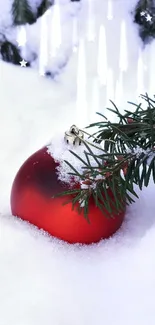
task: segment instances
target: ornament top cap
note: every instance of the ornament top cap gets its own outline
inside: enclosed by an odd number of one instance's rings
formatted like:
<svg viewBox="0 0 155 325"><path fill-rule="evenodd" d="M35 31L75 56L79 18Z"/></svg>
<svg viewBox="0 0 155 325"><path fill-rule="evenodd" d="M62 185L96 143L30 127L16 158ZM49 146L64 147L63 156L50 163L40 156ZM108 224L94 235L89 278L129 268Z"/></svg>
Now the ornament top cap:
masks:
<svg viewBox="0 0 155 325"><path fill-rule="evenodd" d="M69 144L77 145L81 145L82 141L83 138L84 140L84 134L76 125L72 125L70 128L70 130L65 132L65 136L64 137L65 141Z"/></svg>

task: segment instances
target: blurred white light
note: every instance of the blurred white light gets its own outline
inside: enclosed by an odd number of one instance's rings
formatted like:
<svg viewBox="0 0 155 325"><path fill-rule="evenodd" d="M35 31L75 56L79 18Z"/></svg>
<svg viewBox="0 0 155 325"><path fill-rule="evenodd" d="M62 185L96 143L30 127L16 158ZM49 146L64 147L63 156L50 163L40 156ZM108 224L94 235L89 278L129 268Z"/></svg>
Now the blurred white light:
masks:
<svg viewBox="0 0 155 325"><path fill-rule="evenodd" d="M109 107L110 103L110 100L114 101L115 97L114 90L114 82L113 73L112 69L108 69L107 83L106 94L106 107ZM108 111L106 111L106 115L111 121L111 115L113 114Z"/></svg>
<svg viewBox="0 0 155 325"><path fill-rule="evenodd" d="M86 123L87 119L87 104L86 85L86 69L85 50L85 46L83 38L82 40L80 40L78 52L78 60L77 79L77 91L76 110L76 122L77 124L83 122L81 123Z"/></svg>
<svg viewBox="0 0 155 325"><path fill-rule="evenodd" d="M139 52L138 62L137 75L137 94L138 96L143 93L144 93L144 66L142 57L142 53L140 49Z"/></svg>
<svg viewBox="0 0 155 325"><path fill-rule="evenodd" d="M27 39L26 34L26 30L24 26L21 26L17 28L17 37L16 41L18 42L18 46L20 47L25 46Z"/></svg>
<svg viewBox="0 0 155 325"><path fill-rule="evenodd" d="M110 0L108 0L108 4L107 17L108 20L112 20L113 18L113 14L112 1Z"/></svg>
<svg viewBox="0 0 155 325"><path fill-rule="evenodd" d="M124 19L121 24L121 28L120 43L120 53L119 66L120 70L125 72L126 70L127 72L128 64L127 47L127 43L126 30L126 25Z"/></svg>
<svg viewBox="0 0 155 325"><path fill-rule="evenodd" d="M117 106L120 106L122 104L123 96L123 77L121 72L120 75L117 81L116 82L115 97L115 102Z"/></svg>
<svg viewBox="0 0 155 325"><path fill-rule="evenodd" d="M149 51L149 57L148 55L149 63L149 67L148 71L149 75L149 90L148 88L149 95L150 97L155 95L155 82L154 78L155 64L155 53L154 46L150 46Z"/></svg>
<svg viewBox="0 0 155 325"><path fill-rule="evenodd" d="M78 23L77 18L74 18L73 23L73 32L72 41L73 47L73 51L76 52L77 50L79 40L78 31Z"/></svg>
<svg viewBox="0 0 155 325"><path fill-rule="evenodd" d="M47 15L43 15L41 18L41 27L40 40L40 44L39 61L39 72L41 76L43 76L45 71L45 68L47 64L48 60L48 28Z"/></svg>
<svg viewBox="0 0 155 325"><path fill-rule="evenodd" d="M99 46L98 51L97 68L97 72L99 80L102 85L106 85L107 77L107 55L106 38L105 30L104 26L102 26L100 27L99 36Z"/></svg>
<svg viewBox="0 0 155 325"><path fill-rule="evenodd" d="M89 0L88 7L88 13L87 28L87 40L91 42L93 42L95 39L95 14L94 9L95 11L94 5L92 0Z"/></svg>
<svg viewBox="0 0 155 325"><path fill-rule="evenodd" d="M94 122L96 119L96 121L100 119L99 118L97 114L95 113L100 111L100 87L97 79L94 79L93 82L92 88L92 92L91 103L89 104L91 108L91 110L89 116L90 123Z"/></svg>
<svg viewBox="0 0 155 325"><path fill-rule="evenodd" d="M51 19L51 30L49 31L51 38L51 56L55 56L61 44L62 40L61 24L60 15L60 6L58 0L57 1L53 6L50 17Z"/></svg>

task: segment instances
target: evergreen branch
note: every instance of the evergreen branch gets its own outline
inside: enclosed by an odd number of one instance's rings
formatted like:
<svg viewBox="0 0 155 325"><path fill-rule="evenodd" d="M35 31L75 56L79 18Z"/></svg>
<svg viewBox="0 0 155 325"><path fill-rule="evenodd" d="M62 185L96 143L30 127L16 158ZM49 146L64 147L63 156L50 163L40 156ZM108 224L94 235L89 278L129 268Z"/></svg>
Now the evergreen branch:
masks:
<svg viewBox="0 0 155 325"><path fill-rule="evenodd" d="M91 163L90 162L88 153L85 151L84 150L84 154L85 154L88 165L89 168L91 168Z"/></svg>
<svg viewBox="0 0 155 325"><path fill-rule="evenodd" d="M107 120L108 120L107 117L99 112L96 113L96 114L106 119ZM101 122L104 123L106 122Z"/></svg>
<svg viewBox="0 0 155 325"><path fill-rule="evenodd" d="M96 162L99 168L103 167L102 166L102 165L98 159L97 160L96 156L90 148L90 147L87 143L86 141L83 141L84 144L88 150L90 154L94 159ZM95 147L94 144L93 146ZM90 145L92 145L91 143ZM101 151L101 148L100 149Z"/></svg>
<svg viewBox="0 0 155 325"><path fill-rule="evenodd" d="M127 103L129 104L137 107L136 111L134 112L129 111L125 110L125 112L129 113L130 116L130 114L134 116L134 115L137 116L137 114L140 110L143 111L144 111L142 107L141 108L142 103L141 103L138 105L132 102L128 101Z"/></svg>
<svg viewBox="0 0 155 325"><path fill-rule="evenodd" d="M152 173L154 184L155 182L155 160L154 158L154 163L152 167Z"/></svg>
<svg viewBox="0 0 155 325"><path fill-rule="evenodd" d="M155 156L150 163L148 170L146 173L146 175L144 179L144 186L146 186L146 188L149 184L151 173L151 171L153 176L153 170L154 168Z"/></svg>
<svg viewBox="0 0 155 325"><path fill-rule="evenodd" d="M73 151L71 150L68 151L77 158L88 168L89 165L78 155Z"/></svg>
<svg viewBox="0 0 155 325"><path fill-rule="evenodd" d="M145 160L143 163L143 169L141 174L141 178L138 172L139 178L137 178L137 181L139 185L139 187L142 191L142 188L145 177L147 169L147 163Z"/></svg>
<svg viewBox="0 0 155 325"><path fill-rule="evenodd" d="M55 195L51 197L53 198L63 196L67 196L71 194L72 195L80 192L80 189L70 189L56 194Z"/></svg>
<svg viewBox="0 0 155 325"><path fill-rule="evenodd" d="M31 6L29 4L28 0L14 0L12 7L13 24L16 25L23 25L27 23L31 23L30 24L34 23L35 19L34 15L33 14Z"/></svg>
<svg viewBox="0 0 155 325"><path fill-rule="evenodd" d="M112 215L112 212L111 201L107 192L107 190L105 186L104 185L106 184L99 184L103 186L102 187L100 186L99 185L97 191L99 198L103 204L103 205L105 208L107 212L109 212L110 215ZM105 195L105 199L104 197Z"/></svg>
<svg viewBox="0 0 155 325"><path fill-rule="evenodd" d="M93 143L86 140L80 139L88 151L84 150L85 161L74 152L70 151L82 164L82 170L81 174L69 163L65 161L73 171L72 175L79 177L79 188L77 192L71 189L69 193L73 195L73 206L79 202L79 209L83 209L85 215L88 219L89 199L92 197L96 206L101 210L104 215L111 217L124 209L126 205L133 203L138 196L134 188L135 183L141 189L145 186L149 185L151 174L155 184L155 100L150 98L147 94L140 97L147 103L147 108L143 109L141 102L139 105L128 102L136 107L133 112L125 110L124 115L119 112L117 107L113 104L114 108L112 112L118 115L119 123L111 123L110 121L93 123L87 127L93 126L98 127L97 137L86 132L89 137L94 137ZM100 143L104 141L103 149L94 143ZM91 164L90 156L93 158L97 165ZM101 154L94 151L93 148L101 150ZM86 184L83 189L82 184Z"/></svg>
<svg viewBox="0 0 155 325"><path fill-rule="evenodd" d="M153 107L154 109L155 100L149 97L147 93L145 95L141 94L141 98L148 102L148 99L150 103L151 101L153 103Z"/></svg>
<svg viewBox="0 0 155 325"><path fill-rule="evenodd" d="M37 17L41 17L50 7L52 3L51 0L43 0L38 8L37 13Z"/></svg>
<svg viewBox="0 0 155 325"><path fill-rule="evenodd" d="M64 162L75 172L75 176L76 175L81 179L82 179L85 177L77 171L68 161L64 160ZM71 174L70 172L69 174ZM79 158L79 157L78 156L78 158Z"/></svg>
<svg viewBox="0 0 155 325"><path fill-rule="evenodd" d="M0 44L0 50L3 60L7 62L11 62L15 64L15 65L19 65L20 63L21 60L22 62L22 56L21 58L20 53L17 47L10 42L6 40L7 41L5 41L1 43ZM28 64L27 62L27 67L30 66L29 62Z"/></svg>

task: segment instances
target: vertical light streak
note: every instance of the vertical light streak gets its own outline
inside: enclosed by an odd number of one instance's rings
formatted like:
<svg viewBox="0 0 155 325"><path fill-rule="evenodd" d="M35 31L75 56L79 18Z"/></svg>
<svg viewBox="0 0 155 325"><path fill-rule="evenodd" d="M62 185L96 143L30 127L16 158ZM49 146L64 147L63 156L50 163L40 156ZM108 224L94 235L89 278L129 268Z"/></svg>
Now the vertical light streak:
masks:
<svg viewBox="0 0 155 325"><path fill-rule="evenodd" d="M88 7L88 14L87 29L87 40L91 42L93 42L95 39L95 11L94 13L95 8L93 4L93 0L89 0Z"/></svg>
<svg viewBox="0 0 155 325"><path fill-rule="evenodd" d="M138 64L137 71L137 94L138 96L144 92L144 65L143 63L141 50L139 50Z"/></svg>
<svg viewBox="0 0 155 325"><path fill-rule="evenodd" d="M110 0L108 0L108 4L107 17L108 20L112 20L113 18L113 12L112 1Z"/></svg>
<svg viewBox="0 0 155 325"><path fill-rule="evenodd" d="M75 52L77 51L78 43L79 36L78 35L78 22L76 16L73 21L73 34L72 39L73 51Z"/></svg>
<svg viewBox="0 0 155 325"><path fill-rule="evenodd" d="M99 116L95 113L100 111L100 89L99 84L97 79L94 79L92 87L92 94L91 101L90 106L91 104L91 109L89 117L90 123L94 122L96 119L96 121L99 120Z"/></svg>
<svg viewBox="0 0 155 325"><path fill-rule="evenodd" d="M82 40L80 40L78 56L78 61L77 80L77 91L76 110L76 119L77 123L84 123L86 122L88 117L87 114L87 104L86 85L86 69L85 50L85 46L83 38Z"/></svg>
<svg viewBox="0 0 155 325"><path fill-rule="evenodd" d="M49 30L50 38L51 36L51 43L50 41L51 46L51 50L50 50L52 58L53 56L54 58L60 46L62 41L61 21L60 16L60 8L59 1L57 0L57 1L53 6L50 17L51 17L51 30Z"/></svg>
<svg viewBox="0 0 155 325"><path fill-rule="evenodd" d="M121 72L120 75L116 82L115 97L115 102L117 106L121 106L123 98L123 76Z"/></svg>
<svg viewBox="0 0 155 325"><path fill-rule="evenodd" d="M99 80L101 85L106 85L107 77L107 55L106 38L105 29L103 25L100 27L99 36L99 46L98 51L97 68L97 72Z"/></svg>
<svg viewBox="0 0 155 325"><path fill-rule="evenodd" d="M125 71L123 72L127 71L128 67L128 60L127 49L127 45L126 28L125 21L123 20L121 24L121 29L120 46L120 52L119 67L122 72Z"/></svg>
<svg viewBox="0 0 155 325"><path fill-rule="evenodd" d="M17 29L17 38L18 46L21 47L26 45L27 38L26 35L26 30L24 26L19 26Z"/></svg>
<svg viewBox="0 0 155 325"><path fill-rule="evenodd" d="M110 100L113 100L114 102L114 80L112 68L111 70L109 67L108 72L107 82L106 97L106 107L109 107L110 104ZM112 120L111 115L112 117L112 113L110 113L110 111L106 111L106 115L108 119Z"/></svg>
<svg viewBox="0 0 155 325"><path fill-rule="evenodd" d="M40 44L39 61L39 74L42 76L44 76L46 66L48 62L48 28L47 15L43 15L41 19L41 27L40 40Z"/></svg>

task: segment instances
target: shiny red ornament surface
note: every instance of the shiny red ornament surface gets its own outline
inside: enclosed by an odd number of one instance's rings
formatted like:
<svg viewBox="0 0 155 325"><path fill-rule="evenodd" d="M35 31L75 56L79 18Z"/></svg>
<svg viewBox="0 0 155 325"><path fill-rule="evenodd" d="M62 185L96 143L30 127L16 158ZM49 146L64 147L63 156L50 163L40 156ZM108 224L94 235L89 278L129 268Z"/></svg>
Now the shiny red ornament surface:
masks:
<svg viewBox="0 0 155 325"><path fill-rule="evenodd" d="M43 229L53 236L68 242L71 243L78 243L89 244L97 242L103 238L107 238L116 232L121 225L125 214L125 209L114 218L106 218L101 211L95 206L94 201L90 201L89 210L89 217L90 223L87 222L82 213L80 215L76 209L72 210L72 203L64 205L63 204L69 197L64 197L51 198L56 194L68 190L68 186L59 181L56 171L57 164L47 151L47 147L45 147L35 153L29 158L27 159L18 172L13 183L11 194L11 206L12 214L38 227Z"/></svg>

